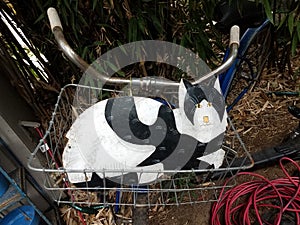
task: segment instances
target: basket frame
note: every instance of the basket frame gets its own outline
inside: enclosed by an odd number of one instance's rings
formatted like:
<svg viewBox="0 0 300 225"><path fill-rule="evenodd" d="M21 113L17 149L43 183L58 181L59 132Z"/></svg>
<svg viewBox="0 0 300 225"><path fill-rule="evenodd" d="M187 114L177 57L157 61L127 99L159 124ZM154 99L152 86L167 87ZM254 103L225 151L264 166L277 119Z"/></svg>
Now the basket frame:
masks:
<svg viewBox="0 0 300 225"><path fill-rule="evenodd" d="M230 119L228 119L228 131L225 133L231 132L235 143L239 145L237 150L230 146L227 146L225 142L222 148L226 151L224 161L226 167L214 169L169 170L144 170L139 168L127 170L121 170L117 169L111 170L104 169L100 171L98 170L86 169L82 170L76 169L67 169L62 167L54 166L53 158L61 157L62 142L66 133L69 121L57 118L63 109L73 117L72 107L70 107L71 97L67 95L69 89L80 88L91 93L90 104L94 104L93 92L114 92L120 94L125 93L111 89L107 89L76 84L68 84L61 89L50 120L48 129L31 154L28 160L28 166L31 170L45 174L44 188L52 193L52 199L58 203L69 204L100 205L110 205L137 206L137 204L135 196L139 193L147 193L148 201L143 206L172 205L190 204L217 201L219 192L224 186L225 177L229 175L234 176L238 171L248 169L254 166L254 162L246 147ZM92 173L94 172L101 173L105 179L106 174L118 172L125 174L130 172L163 174L176 174L177 178L170 176L159 178L155 184L129 186L121 184L119 187L106 187L104 184L103 187L76 187L65 184L69 182L67 173ZM105 197L111 192L132 193L134 199L128 203L119 199L113 201ZM66 193L73 195L77 192L85 192L88 198L84 200L77 200L73 198L65 201ZM192 184L190 179L196 174L205 174L207 179L196 185ZM231 166L233 162L238 155L244 155L243 163L239 166ZM40 160L41 156L41 150L45 150L45 146L53 151L54 157L51 157L44 153L44 159ZM102 199L97 201L91 200L91 196L95 193L101 193ZM156 202L153 203L149 198L153 195L160 195L160 203ZM209 176L215 173L223 174L216 180L210 180ZM234 183L226 184L225 188L229 188L235 185L235 180L232 179ZM57 177L65 182L63 185L57 184ZM179 195L189 196L183 202L179 197ZM192 196L196 193L200 196L197 201ZM40 161L44 161L48 161L44 167ZM173 195L173 202L170 198L162 196L169 196ZM79 96L74 95L73 101ZM168 188L165 183L170 184ZM169 200L162 200L164 198Z"/></svg>

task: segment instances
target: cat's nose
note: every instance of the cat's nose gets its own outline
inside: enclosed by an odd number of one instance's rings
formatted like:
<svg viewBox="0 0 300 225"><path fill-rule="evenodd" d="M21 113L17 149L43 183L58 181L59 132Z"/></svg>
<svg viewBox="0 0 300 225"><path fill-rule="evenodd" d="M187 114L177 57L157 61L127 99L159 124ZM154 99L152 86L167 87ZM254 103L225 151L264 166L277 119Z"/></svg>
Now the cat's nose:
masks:
<svg viewBox="0 0 300 225"><path fill-rule="evenodd" d="M209 122L209 116L203 116L203 122L204 124L208 124Z"/></svg>

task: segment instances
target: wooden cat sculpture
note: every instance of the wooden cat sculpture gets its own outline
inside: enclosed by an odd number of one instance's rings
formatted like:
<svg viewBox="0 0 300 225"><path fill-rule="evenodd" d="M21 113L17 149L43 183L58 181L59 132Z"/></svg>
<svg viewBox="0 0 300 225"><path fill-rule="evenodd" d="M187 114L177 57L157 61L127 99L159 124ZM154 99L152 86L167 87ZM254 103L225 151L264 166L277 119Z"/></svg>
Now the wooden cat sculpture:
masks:
<svg viewBox="0 0 300 225"><path fill-rule="evenodd" d="M214 79L207 85L193 85L185 80L181 80L178 93L179 105L173 109L167 105L151 98L141 97L124 97L112 98L100 101L83 112L75 121L67 134L68 142L64 150L63 157L64 168L81 170L88 169L100 172L90 173L68 173L69 180L79 186L102 186L104 175L101 171L118 170L124 170L124 172L105 172L105 179L110 179L105 183L117 183L144 184L154 182L162 173L152 173L126 172L131 169L137 168L149 171L191 169L204 169L209 166L216 168L221 166L225 153L221 148L223 137L227 124L227 115L223 98L220 91L218 79Z"/></svg>

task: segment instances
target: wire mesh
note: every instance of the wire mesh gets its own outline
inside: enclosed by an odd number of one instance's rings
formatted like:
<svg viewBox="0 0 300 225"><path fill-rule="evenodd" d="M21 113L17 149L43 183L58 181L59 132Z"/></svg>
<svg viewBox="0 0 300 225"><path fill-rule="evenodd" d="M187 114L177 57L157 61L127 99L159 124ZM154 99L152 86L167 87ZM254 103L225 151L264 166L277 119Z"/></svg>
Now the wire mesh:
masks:
<svg viewBox="0 0 300 225"><path fill-rule="evenodd" d="M28 164L31 169L44 174L45 178L44 186L51 193L53 200L60 204L64 204L79 205L93 208L111 206L142 206L155 207L159 206L192 204L216 201L220 191L223 187L226 177L233 177L240 170L249 168L253 165L251 157L242 141L230 120L222 148L226 151L223 164L219 169L180 170L153 170L149 171L140 169L122 170L118 169L114 170L110 170L104 169L95 171L91 169L87 168L83 170L69 169L64 168L62 162L62 154L68 140L66 134L71 126L74 119L86 109L97 102L100 98L119 96L129 94L114 90L71 84L62 88L53 112L49 127L45 134L36 147L30 157ZM74 173L82 173L86 178L88 173L97 173L103 176L101 185L95 186L90 186L88 182L83 182L80 186L76 186L71 183L68 178L69 174ZM137 172L141 175L145 173L149 173L157 177L156 182L149 184L142 184L138 183L133 185L123 182L123 178L132 172ZM111 174L116 172L121 174L118 184L114 183L112 184L108 178ZM142 203L137 202L137 197L140 193L146 195L146 201ZM79 92L84 92L88 98L80 99ZM236 184L233 178L232 182L227 184L227 189Z"/></svg>

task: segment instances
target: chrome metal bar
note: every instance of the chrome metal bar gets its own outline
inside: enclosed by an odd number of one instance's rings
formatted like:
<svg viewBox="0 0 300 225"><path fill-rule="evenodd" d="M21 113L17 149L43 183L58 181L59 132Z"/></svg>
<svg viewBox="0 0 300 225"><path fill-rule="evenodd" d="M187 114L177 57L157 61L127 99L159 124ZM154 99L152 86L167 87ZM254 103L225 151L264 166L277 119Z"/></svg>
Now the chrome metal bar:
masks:
<svg viewBox="0 0 300 225"><path fill-rule="evenodd" d="M108 77L102 74L97 71L79 56L70 46L65 39L63 31L59 17L57 11L53 8L48 8L48 15L51 26L52 31L59 46L66 56L70 60L83 71L99 79L104 83L112 84L117 85L117 84L128 85L132 85L136 87L140 87L142 90L146 89L153 88L157 89L167 87L175 87L179 85L179 83L164 79L140 78L125 79L121 78L112 77ZM191 83L198 84L210 78L210 77L218 75L227 70L232 64L237 56L237 52L239 43L239 26L233 26L231 30L230 39L230 54L227 61L219 67L207 74L198 79Z"/></svg>
<svg viewBox="0 0 300 225"><path fill-rule="evenodd" d="M55 26L52 30L56 40L59 47L68 59L71 61L79 68L84 72L89 74L96 78L99 78L102 82L112 84L129 84L132 82L131 81L127 79L117 78L110 78L105 76L101 74L97 71L78 55L70 46L66 40L64 36L62 28L58 26Z"/></svg>
<svg viewBox="0 0 300 225"><path fill-rule="evenodd" d="M231 65L232 65L236 58L238 53L238 44L234 43L232 43L230 47L230 54L228 58L222 65L218 67L214 70L207 74L203 76L197 80L191 83L194 84L192 85L198 84L205 81L206 80L213 76L215 76L219 75L224 72L228 69L229 69Z"/></svg>
<svg viewBox="0 0 300 225"><path fill-rule="evenodd" d="M62 30L61 27L55 26L52 31L54 35L56 40L59 47L68 59L72 61L75 65L83 71L86 71L90 65L85 61L70 47L65 38Z"/></svg>

